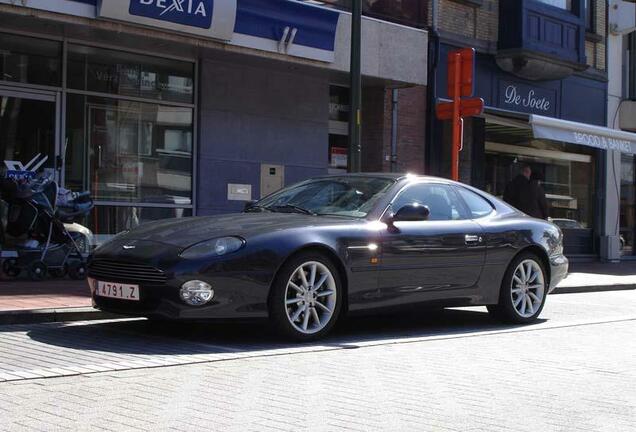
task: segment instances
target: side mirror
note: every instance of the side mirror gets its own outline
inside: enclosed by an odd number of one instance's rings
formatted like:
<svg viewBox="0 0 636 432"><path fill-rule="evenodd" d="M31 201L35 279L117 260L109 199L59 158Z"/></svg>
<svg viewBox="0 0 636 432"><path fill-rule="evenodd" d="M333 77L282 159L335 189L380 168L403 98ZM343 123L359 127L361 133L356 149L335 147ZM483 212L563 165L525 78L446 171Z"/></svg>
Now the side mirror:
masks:
<svg viewBox="0 0 636 432"><path fill-rule="evenodd" d="M257 200L250 200L245 202L243 210L244 212L248 210L254 206L256 204Z"/></svg>
<svg viewBox="0 0 636 432"><path fill-rule="evenodd" d="M410 203L400 208L397 212L390 215L385 221L389 231L394 232L400 231L398 229L394 224L395 222L408 221L427 221L430 214L430 210L428 206L415 203Z"/></svg>
<svg viewBox="0 0 636 432"><path fill-rule="evenodd" d="M430 210L428 206L415 203L410 203L402 207L394 214L390 218L389 222L391 224L395 222L406 221L427 221L430 215Z"/></svg>

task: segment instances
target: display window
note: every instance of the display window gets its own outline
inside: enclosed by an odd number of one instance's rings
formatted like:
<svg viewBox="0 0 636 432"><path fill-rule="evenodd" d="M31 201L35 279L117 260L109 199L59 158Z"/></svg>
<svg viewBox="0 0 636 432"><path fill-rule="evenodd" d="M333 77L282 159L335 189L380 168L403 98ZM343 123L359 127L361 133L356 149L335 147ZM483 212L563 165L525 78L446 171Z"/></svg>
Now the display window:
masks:
<svg viewBox="0 0 636 432"><path fill-rule="evenodd" d="M517 176L522 175L524 168L529 167L531 178L539 183L547 202L547 217L561 227L565 234L566 253L575 254L590 254L595 252L596 204L596 149L555 141L534 138L530 128L517 128L506 125L486 122L485 131L485 187L486 191L503 199L507 187Z"/></svg>

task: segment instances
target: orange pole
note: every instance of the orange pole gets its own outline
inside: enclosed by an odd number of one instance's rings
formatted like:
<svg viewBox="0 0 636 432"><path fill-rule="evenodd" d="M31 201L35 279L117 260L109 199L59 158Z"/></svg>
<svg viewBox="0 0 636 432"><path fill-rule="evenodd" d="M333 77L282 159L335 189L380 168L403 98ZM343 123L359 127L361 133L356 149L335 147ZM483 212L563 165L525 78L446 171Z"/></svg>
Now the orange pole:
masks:
<svg viewBox="0 0 636 432"><path fill-rule="evenodd" d="M453 106L452 131L452 141L451 176L452 180L459 181L459 154L461 143L461 135L462 133L460 111L461 98L460 94L461 78L461 56L458 52L453 55L453 61L455 65L453 80L454 89Z"/></svg>

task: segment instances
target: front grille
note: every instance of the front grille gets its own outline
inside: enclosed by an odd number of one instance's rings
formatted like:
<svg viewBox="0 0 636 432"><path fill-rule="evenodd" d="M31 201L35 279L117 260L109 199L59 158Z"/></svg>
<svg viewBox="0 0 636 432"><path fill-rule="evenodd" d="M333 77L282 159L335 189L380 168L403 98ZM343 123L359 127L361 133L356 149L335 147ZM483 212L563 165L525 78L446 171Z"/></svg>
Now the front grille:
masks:
<svg viewBox="0 0 636 432"><path fill-rule="evenodd" d="M111 260L99 259L95 259L90 262L88 269L88 275L99 280L118 282L119 281L143 282L154 283L163 283L168 279L163 271L154 267L141 264Z"/></svg>

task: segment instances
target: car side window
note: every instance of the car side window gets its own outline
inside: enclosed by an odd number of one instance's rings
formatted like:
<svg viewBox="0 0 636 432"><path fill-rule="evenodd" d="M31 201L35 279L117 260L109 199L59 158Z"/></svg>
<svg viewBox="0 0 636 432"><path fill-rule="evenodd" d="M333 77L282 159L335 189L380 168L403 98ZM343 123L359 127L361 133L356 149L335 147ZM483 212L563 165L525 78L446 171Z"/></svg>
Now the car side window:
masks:
<svg viewBox="0 0 636 432"><path fill-rule="evenodd" d="M477 194L467 189L462 187L458 187L457 190L462 199L463 199L471 214L471 219L476 219L484 217L489 215L494 210L491 204L483 198Z"/></svg>
<svg viewBox="0 0 636 432"><path fill-rule="evenodd" d="M419 183L407 187L396 197L391 206L393 211L396 212L405 205L415 203L427 206L430 211L429 221L447 221L469 219L460 200L453 189L449 186L441 184Z"/></svg>

